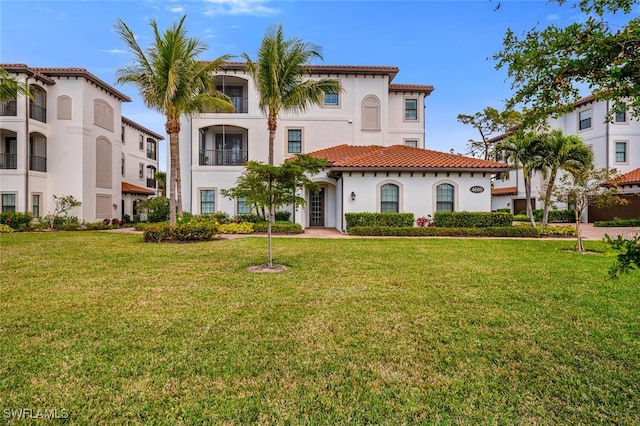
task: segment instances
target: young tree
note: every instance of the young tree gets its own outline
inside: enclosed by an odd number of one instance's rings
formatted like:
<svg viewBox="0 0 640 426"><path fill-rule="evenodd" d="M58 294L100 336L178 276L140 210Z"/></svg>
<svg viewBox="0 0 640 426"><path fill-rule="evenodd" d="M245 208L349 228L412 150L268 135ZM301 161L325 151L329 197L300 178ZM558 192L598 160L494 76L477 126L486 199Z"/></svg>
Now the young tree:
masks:
<svg viewBox="0 0 640 426"><path fill-rule="evenodd" d="M504 38L502 51L494 55L497 70L506 67L515 93L507 103L509 107L521 104L531 109L531 114L526 120L544 120L550 114L560 115L571 110L575 101L580 97L579 87L587 84L597 100L613 100L614 110L628 110L640 116L640 33L640 18L636 15L624 25L612 25L606 20L621 15L630 15L640 2L639 0L580 0L579 6L584 18L566 27L552 25L542 30L534 28L519 38L510 28ZM562 4L566 0L554 0Z"/></svg>
<svg viewBox="0 0 640 426"><path fill-rule="evenodd" d="M297 156L294 160L286 161L280 166L275 166L253 161L249 161L242 176L237 181L237 185L230 189L221 191L222 195L228 198L243 198L247 202L260 208L264 208L272 214L278 208L294 204L298 206L306 205L306 200L298 195L298 190L303 188L312 193L319 191L319 186L310 180L309 176L316 174L325 165L325 161L303 154ZM272 236L272 218L269 217L267 232L268 248L268 267L273 269Z"/></svg>
<svg viewBox="0 0 640 426"><path fill-rule="evenodd" d="M469 139L469 148L467 153L475 157L477 156L487 160L495 158L495 145L490 140L492 135L505 132L511 128L520 124L522 120L522 114L516 111L510 110L506 110L501 112L492 107L487 107L483 110L472 115L462 114L458 114L457 119L461 123L470 125L478 131L480 135L480 140Z"/></svg>
<svg viewBox="0 0 640 426"><path fill-rule="evenodd" d="M16 98L18 94L23 94L29 97L32 96L28 88L24 85L17 81L14 75L10 73L3 68L0 68L0 102L5 102Z"/></svg>
<svg viewBox="0 0 640 426"><path fill-rule="evenodd" d="M137 86L146 106L166 115L165 129L169 137L170 159L170 179L169 186L170 208L170 224L176 224L176 213L182 215L179 137L181 115L212 111L233 111L233 106L227 96L217 91L213 73L229 59L230 55L224 55L212 61L204 62L197 60L198 56L206 50L206 44L195 38L188 38L184 23L186 16L161 34L154 19L150 23L154 33L154 43L145 50L140 47L133 32L121 19L117 21L116 30L133 55L132 65L120 68L117 73L117 82L121 84L131 83Z"/></svg>
<svg viewBox="0 0 640 426"><path fill-rule="evenodd" d="M589 206L606 207L617 204L626 204L626 200L621 196L617 182L620 176L615 169L609 169L605 168L599 169L589 167L581 170L577 170L562 176L559 183L555 187L553 194L556 199L566 202L573 207L574 212L577 241L576 251L581 252L585 251L582 238L580 226L580 222L582 215Z"/></svg>
<svg viewBox="0 0 640 426"><path fill-rule="evenodd" d="M531 204L531 183L534 172L541 170L544 150L544 144L540 135L532 132L525 132L521 130L517 130L514 134L508 137L502 142L498 144L497 149L501 150L505 155L505 159L511 166L514 170L522 169L524 183L527 213L530 219L531 225L535 227L535 221Z"/></svg>
<svg viewBox="0 0 640 426"><path fill-rule="evenodd" d="M166 196L166 172L162 171L159 171L155 172L154 177L157 182L158 189L159 193L158 195L164 197Z"/></svg>
<svg viewBox="0 0 640 426"><path fill-rule="evenodd" d="M590 168L593 161L593 155L591 151L577 135L564 135L561 130L553 130L542 135L542 139L544 144L543 149L542 167L548 172L548 178L545 187L545 194L543 197L543 211L542 226L547 226L549 210L552 204L552 195L559 169L569 172L576 172L584 168Z"/></svg>
<svg viewBox="0 0 640 426"><path fill-rule="evenodd" d="M74 198L72 195L64 196L56 196L54 193L53 197L54 205L54 210L48 217L49 221L50 229L53 230L55 226L55 220L58 216L62 215L66 216L71 209L78 207L82 205L82 203Z"/></svg>
<svg viewBox="0 0 640 426"><path fill-rule="evenodd" d="M640 235L628 240L619 235L617 239L613 240L606 234L606 241L616 249L622 251L617 256L616 261L609 271L609 278L617 278L622 273L628 273L633 270L640 268Z"/></svg>

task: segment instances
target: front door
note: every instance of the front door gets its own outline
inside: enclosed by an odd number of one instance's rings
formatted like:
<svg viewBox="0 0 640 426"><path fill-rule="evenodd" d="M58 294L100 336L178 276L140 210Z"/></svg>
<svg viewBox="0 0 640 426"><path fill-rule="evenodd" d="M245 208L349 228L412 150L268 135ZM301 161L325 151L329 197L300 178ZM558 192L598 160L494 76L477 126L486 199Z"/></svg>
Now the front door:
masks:
<svg viewBox="0 0 640 426"><path fill-rule="evenodd" d="M323 187L316 193L312 193L310 201L310 220L309 222L311 227L325 227L325 191Z"/></svg>

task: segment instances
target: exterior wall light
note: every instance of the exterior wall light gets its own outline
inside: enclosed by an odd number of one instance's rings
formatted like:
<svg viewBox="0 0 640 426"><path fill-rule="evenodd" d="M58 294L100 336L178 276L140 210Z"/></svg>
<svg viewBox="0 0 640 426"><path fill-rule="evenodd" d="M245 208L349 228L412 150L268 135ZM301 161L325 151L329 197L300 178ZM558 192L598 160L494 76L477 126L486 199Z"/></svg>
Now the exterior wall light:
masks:
<svg viewBox="0 0 640 426"><path fill-rule="evenodd" d="M351 192L351 200L354 201L355 201L356 197L356 193L355 192Z"/></svg>

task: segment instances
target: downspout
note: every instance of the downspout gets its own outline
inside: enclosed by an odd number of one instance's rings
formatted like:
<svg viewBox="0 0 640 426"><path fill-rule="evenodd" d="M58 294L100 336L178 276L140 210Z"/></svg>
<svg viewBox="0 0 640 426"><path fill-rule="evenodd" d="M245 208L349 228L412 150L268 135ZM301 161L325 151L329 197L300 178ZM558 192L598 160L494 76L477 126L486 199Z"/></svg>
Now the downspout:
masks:
<svg viewBox="0 0 640 426"><path fill-rule="evenodd" d="M25 127L26 141L25 145L26 149L25 162L25 210L23 211L29 212L29 171L30 137L30 131L29 124L30 116L29 112L30 106L30 98L25 95ZM27 75L25 82L25 86L28 90L29 86L29 76Z"/></svg>
<svg viewBox="0 0 640 426"><path fill-rule="evenodd" d="M608 117L609 111L610 109L609 104L609 100L607 100L606 103L606 113L605 117L607 117L605 127L605 146L606 150L605 159L605 166L608 171L610 164L610 134L609 136L610 129L610 125Z"/></svg>
<svg viewBox="0 0 640 426"><path fill-rule="evenodd" d="M346 233L345 225L344 212L344 201L345 197L344 190L344 180L342 176L341 176L340 180L341 184L341 223L342 233Z"/></svg>

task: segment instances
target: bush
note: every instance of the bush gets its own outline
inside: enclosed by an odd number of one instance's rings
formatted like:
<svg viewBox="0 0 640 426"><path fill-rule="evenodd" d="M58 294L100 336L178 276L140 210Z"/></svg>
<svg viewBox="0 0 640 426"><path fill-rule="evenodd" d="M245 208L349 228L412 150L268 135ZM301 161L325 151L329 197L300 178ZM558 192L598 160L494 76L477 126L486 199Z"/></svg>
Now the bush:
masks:
<svg viewBox="0 0 640 426"><path fill-rule="evenodd" d="M528 215L524 214L513 215L513 221L520 222L529 222L530 220Z"/></svg>
<svg viewBox="0 0 640 426"><path fill-rule="evenodd" d="M0 224L0 233L13 233L14 231L15 230L8 225L4 224Z"/></svg>
<svg viewBox="0 0 640 426"><path fill-rule="evenodd" d="M551 223L569 223L575 221L575 211L568 209L563 210L550 210L549 212L548 221ZM539 218L535 220L542 220L542 213Z"/></svg>
<svg viewBox="0 0 640 426"><path fill-rule="evenodd" d="M511 213L511 209L509 208L500 208L496 210L496 212L501 213Z"/></svg>
<svg viewBox="0 0 640 426"><path fill-rule="evenodd" d="M169 218L170 208L169 203L170 205L169 199L164 197L156 197L140 202L138 206L139 209L147 211L147 218L148 222L153 223L157 223L167 221Z"/></svg>
<svg viewBox="0 0 640 426"><path fill-rule="evenodd" d="M410 227L414 226L414 213L346 213L345 218L347 226L347 229L358 226L364 226L403 227Z"/></svg>
<svg viewBox="0 0 640 426"><path fill-rule="evenodd" d="M471 237L538 237L539 233L536 228L528 227L514 227L510 226L506 227L464 228L413 227L385 227L375 226L373 227L353 227L348 230L348 235L369 236L448 236Z"/></svg>
<svg viewBox="0 0 640 426"><path fill-rule="evenodd" d="M272 225L272 233L281 234L298 234L304 232L301 225L297 223L277 223ZM268 230L268 222L260 222L254 224L254 232L259 233L266 233Z"/></svg>
<svg viewBox="0 0 640 426"><path fill-rule="evenodd" d="M265 220L265 218L260 215L254 214L239 214L234 217L235 221L240 222L249 222L254 223L261 222Z"/></svg>
<svg viewBox="0 0 640 426"><path fill-rule="evenodd" d="M608 221L597 221L594 223L594 227L635 227L640 226L640 219L615 219Z"/></svg>
<svg viewBox="0 0 640 426"><path fill-rule="evenodd" d="M10 227L14 230L24 230L28 229L30 225L33 218L32 214L29 212L24 213L7 211L0 214L0 224L6 225Z"/></svg>
<svg viewBox="0 0 640 426"><path fill-rule="evenodd" d="M223 234L250 234L254 232L254 224L250 222L244 222L240 223L219 224L219 232Z"/></svg>
<svg viewBox="0 0 640 426"><path fill-rule="evenodd" d="M208 241L215 240L218 236L218 224L212 221L208 222L191 222L172 226L166 223L160 223L146 226L143 233L145 242L155 242L157 243L165 241L181 242Z"/></svg>
<svg viewBox="0 0 640 426"><path fill-rule="evenodd" d="M576 230L574 226L570 225L556 226L552 226L542 227L541 225L537 225L536 229L537 228L541 236L576 236Z"/></svg>
<svg viewBox="0 0 640 426"><path fill-rule="evenodd" d="M275 221L279 221L290 222L291 212L287 211L277 211L275 214Z"/></svg>
<svg viewBox="0 0 640 426"><path fill-rule="evenodd" d="M451 228L475 228L498 227L508 227L512 225L513 219L513 215L509 213L497 212L437 212L434 216L436 227Z"/></svg>
<svg viewBox="0 0 640 426"><path fill-rule="evenodd" d="M84 228L87 230L101 230L108 229L109 227L110 226L103 221L99 222L90 222L84 223Z"/></svg>

